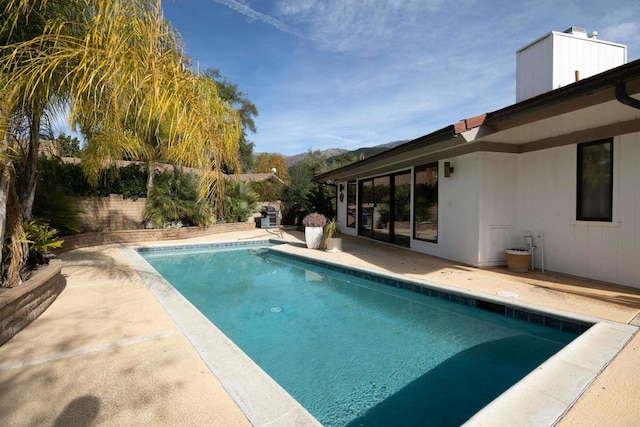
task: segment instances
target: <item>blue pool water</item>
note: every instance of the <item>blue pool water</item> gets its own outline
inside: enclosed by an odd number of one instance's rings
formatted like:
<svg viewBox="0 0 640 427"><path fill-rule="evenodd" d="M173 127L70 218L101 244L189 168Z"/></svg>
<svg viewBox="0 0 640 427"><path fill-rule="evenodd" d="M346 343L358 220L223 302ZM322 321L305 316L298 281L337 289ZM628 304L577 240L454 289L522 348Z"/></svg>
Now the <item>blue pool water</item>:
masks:
<svg viewBox="0 0 640 427"><path fill-rule="evenodd" d="M168 281L325 426L388 426L459 425L577 336L572 334L393 287L290 259L261 248L228 250L182 250L141 252L142 256Z"/></svg>

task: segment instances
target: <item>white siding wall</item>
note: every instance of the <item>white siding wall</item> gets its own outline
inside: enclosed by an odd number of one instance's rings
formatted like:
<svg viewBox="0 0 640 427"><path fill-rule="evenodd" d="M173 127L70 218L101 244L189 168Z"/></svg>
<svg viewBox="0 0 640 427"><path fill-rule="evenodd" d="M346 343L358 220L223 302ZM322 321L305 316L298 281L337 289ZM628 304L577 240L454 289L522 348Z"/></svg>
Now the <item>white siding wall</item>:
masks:
<svg viewBox="0 0 640 427"><path fill-rule="evenodd" d="M520 236L514 233L514 223L516 215L517 166L518 158L516 154L496 153L479 153L480 167L478 177L481 195L479 205L479 239L480 243L477 265L484 266L504 265L504 250L509 247L521 246Z"/></svg>
<svg viewBox="0 0 640 427"><path fill-rule="evenodd" d="M553 46L551 34L517 53L516 62L516 102L531 98L537 95L551 90L553 83L553 74L552 70L553 58Z"/></svg>
<svg viewBox="0 0 640 427"><path fill-rule="evenodd" d="M545 269L558 272L640 288L640 166L640 132L614 138L614 223L575 222L577 157L576 144L523 154L489 153L474 153L440 161L439 194L439 242L435 244L412 240L411 248L416 251L473 265L488 266L505 264L496 258L505 246L524 246L523 232L530 231L534 237L536 267L541 269L543 252ZM346 185L345 181L345 201L338 204L338 218L347 234L356 234L356 229L346 229ZM456 169L450 178L444 178L443 161L450 161Z"/></svg>
<svg viewBox="0 0 640 427"><path fill-rule="evenodd" d="M578 70L580 79L584 79L626 63L626 47L601 41L576 37L560 33L554 33L553 42L553 85L551 89L555 89L575 82L575 71Z"/></svg>
<svg viewBox="0 0 640 427"><path fill-rule="evenodd" d="M572 145L524 154L518 157L517 192L517 208L513 234L520 234L524 231L532 231L536 247L536 267L541 267L543 249L545 266L548 270L636 287L640 287L640 174L640 133L616 137L614 141L614 223L575 222L576 186L576 146Z"/></svg>
<svg viewBox="0 0 640 427"><path fill-rule="evenodd" d="M480 157L479 153L470 154L449 159L444 159L439 162L439 181L438 185L439 199L438 219L439 225L438 244L432 244L416 240L411 240L411 248L417 251L469 264L476 265L478 261L478 227L479 189L478 172ZM449 179L444 177L444 161L450 161L455 170Z"/></svg>

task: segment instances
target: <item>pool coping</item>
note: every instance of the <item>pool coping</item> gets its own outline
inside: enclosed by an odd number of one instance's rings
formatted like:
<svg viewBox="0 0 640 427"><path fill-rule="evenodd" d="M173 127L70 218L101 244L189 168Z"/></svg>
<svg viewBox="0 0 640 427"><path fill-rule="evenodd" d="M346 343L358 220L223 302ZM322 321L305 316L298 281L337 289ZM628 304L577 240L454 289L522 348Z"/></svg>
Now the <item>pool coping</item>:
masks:
<svg viewBox="0 0 640 427"><path fill-rule="evenodd" d="M635 326L521 302L510 298L487 294L387 272L375 272L354 266L347 265L288 252L285 244L269 248L276 253L307 262L358 272L364 275L372 275L429 289L442 294L457 295L535 314L547 314L555 318L593 325L573 341L491 402L467 421L466 426L483 426L504 424L555 425L588 387L640 329ZM139 255L137 250L188 249L240 246L254 246L272 242L287 243L272 239L247 241L225 241L204 244L133 246L122 248L132 266L172 318L253 425L321 425L315 418L247 356Z"/></svg>
<svg viewBox="0 0 640 427"><path fill-rule="evenodd" d="M321 426L319 422L287 392L208 319L201 313L150 265L137 251L141 247L131 246L121 248L133 268L196 350L200 356L253 426L266 426L273 425L286 426L290 425ZM179 246L187 248L210 247L217 244L199 245L161 245L165 248ZM231 242L219 242L224 246L234 246L226 244ZM249 244L236 246L254 246Z"/></svg>

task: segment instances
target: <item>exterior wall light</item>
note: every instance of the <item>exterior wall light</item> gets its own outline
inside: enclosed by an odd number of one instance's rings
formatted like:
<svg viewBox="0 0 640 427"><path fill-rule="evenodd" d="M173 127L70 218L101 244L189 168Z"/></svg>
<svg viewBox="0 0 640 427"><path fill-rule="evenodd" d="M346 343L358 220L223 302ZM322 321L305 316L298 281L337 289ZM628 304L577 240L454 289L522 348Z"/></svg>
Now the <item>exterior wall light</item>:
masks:
<svg viewBox="0 0 640 427"><path fill-rule="evenodd" d="M444 165L444 176L448 178L449 177L454 173L454 168L451 164L451 162L445 162Z"/></svg>

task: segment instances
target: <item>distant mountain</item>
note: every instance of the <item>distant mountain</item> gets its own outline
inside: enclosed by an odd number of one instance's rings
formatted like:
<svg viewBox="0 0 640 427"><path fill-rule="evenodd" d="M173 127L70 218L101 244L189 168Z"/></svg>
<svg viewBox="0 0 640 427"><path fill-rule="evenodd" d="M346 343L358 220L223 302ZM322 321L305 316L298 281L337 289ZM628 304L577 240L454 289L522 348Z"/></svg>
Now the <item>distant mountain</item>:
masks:
<svg viewBox="0 0 640 427"><path fill-rule="evenodd" d="M287 164L289 167L302 160L308 157L309 153L308 152L302 153L290 156L285 156L286 158ZM348 150L334 148L328 149L320 151L320 153L325 155L326 158L337 156L344 153L348 152Z"/></svg>
<svg viewBox="0 0 640 427"><path fill-rule="evenodd" d="M362 159L370 157L388 150L404 143L408 140L404 140L402 141L396 141L392 142L371 147L365 147L359 148L355 150L350 151L347 153L355 155L358 159ZM329 162L334 159L328 156L327 161Z"/></svg>
<svg viewBox="0 0 640 427"><path fill-rule="evenodd" d="M359 158L367 158L407 142L407 140L400 141L396 141L371 147L362 147L352 151L334 148L321 151L326 157L328 162L343 154L348 153L356 155ZM309 153L303 153L290 156L286 156L287 165L290 166L307 157Z"/></svg>

